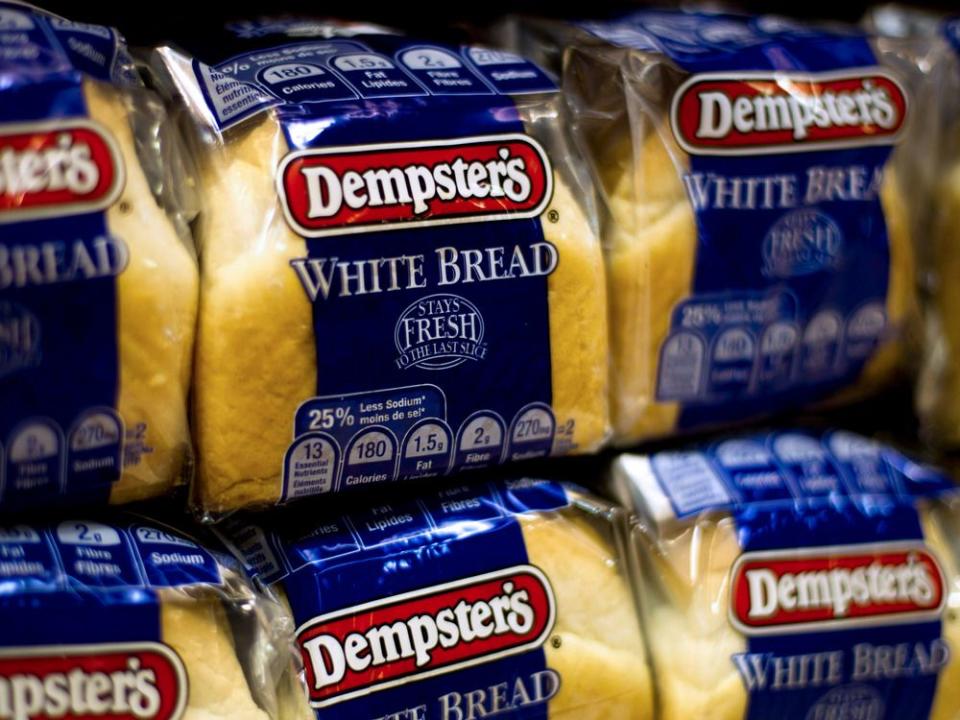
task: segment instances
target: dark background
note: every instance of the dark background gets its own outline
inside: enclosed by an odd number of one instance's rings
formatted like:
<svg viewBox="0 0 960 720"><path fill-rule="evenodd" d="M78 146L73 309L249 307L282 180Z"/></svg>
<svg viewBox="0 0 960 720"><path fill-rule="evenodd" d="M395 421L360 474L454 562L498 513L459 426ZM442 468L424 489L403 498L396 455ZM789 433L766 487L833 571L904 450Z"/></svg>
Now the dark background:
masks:
<svg viewBox="0 0 960 720"><path fill-rule="evenodd" d="M576 3L552 0L448 0L438 8L435 1L420 3L391 0L367 0L355 3L296 0L234 0L228 3L204 2L200 0L127 0L88 0L80 4L74 0L31 0L41 6L76 20L117 26L133 44L146 44L188 33L209 23L218 23L225 18L251 18L282 15L286 13L377 22L433 36L443 33L454 25L483 24L509 12L570 17L599 17L642 6L638 3L597 0ZM862 0L777 0L757 1L723 2L723 7L766 13L776 13L806 18L856 21L872 3ZM902 4L930 7L945 11L960 12L960 1L933 0L929 2L907 2ZM665 0L659 6L673 4Z"/></svg>

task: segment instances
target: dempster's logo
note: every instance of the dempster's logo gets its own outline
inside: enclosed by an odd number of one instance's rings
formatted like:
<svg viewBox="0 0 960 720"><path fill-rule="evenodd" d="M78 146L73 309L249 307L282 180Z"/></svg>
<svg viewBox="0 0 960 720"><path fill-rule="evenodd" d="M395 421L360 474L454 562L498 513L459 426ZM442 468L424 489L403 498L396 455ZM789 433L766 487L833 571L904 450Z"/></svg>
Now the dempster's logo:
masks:
<svg viewBox="0 0 960 720"><path fill-rule="evenodd" d="M421 367L425 369L438 370L453 368L469 360L483 360L487 351L487 345L483 342L484 332L484 320L478 308L465 298L452 294L435 294L417 300L405 309L398 320L395 330L395 342L398 352L396 363L399 368Z"/></svg>
<svg viewBox="0 0 960 720"><path fill-rule="evenodd" d="M281 164L277 176L277 189L288 223L300 236L313 237L413 227L430 224L473 222L537 217L544 211L552 196L552 169L544 149L533 139L519 133L458 139L312 149L290 153Z"/></svg>
<svg viewBox="0 0 960 720"><path fill-rule="evenodd" d="M40 123L0 125L0 223L26 220L49 216L60 216L105 209L114 203L122 190L125 178L123 160L116 142L105 128L89 120L73 118Z"/></svg>
<svg viewBox="0 0 960 720"><path fill-rule="evenodd" d="M92 720L97 717L112 720L178 720L185 710L188 686L184 667L178 656L167 647L157 642L14 648L0 650L0 720L46 720L51 717L72 720Z"/></svg>
<svg viewBox="0 0 960 720"><path fill-rule="evenodd" d="M304 663L311 705L318 709L361 695L532 650L542 645L553 628L556 609L552 590L541 570L529 565L517 566L380 600L315 618L298 629L297 637Z"/></svg>
<svg viewBox="0 0 960 720"><path fill-rule="evenodd" d="M920 542L893 542L887 543L744 553L732 568L730 617L732 624L745 635L778 634L814 630L842 629L863 624L891 624L934 619L941 613L946 599L944 574L935 556Z"/></svg>
<svg viewBox="0 0 960 720"><path fill-rule="evenodd" d="M688 153L696 155L738 155L808 151L861 145L894 144L904 128L908 112L908 99L905 91L893 76L875 68L816 74L746 72L734 74L707 73L693 76L678 89L672 102L671 121L676 140Z"/></svg>

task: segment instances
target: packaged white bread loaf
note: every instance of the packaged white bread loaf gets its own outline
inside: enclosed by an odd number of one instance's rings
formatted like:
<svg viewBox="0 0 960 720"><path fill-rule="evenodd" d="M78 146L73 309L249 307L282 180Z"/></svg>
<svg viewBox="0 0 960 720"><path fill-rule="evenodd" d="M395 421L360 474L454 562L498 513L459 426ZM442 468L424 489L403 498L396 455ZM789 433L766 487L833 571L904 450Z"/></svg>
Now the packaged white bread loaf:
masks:
<svg viewBox="0 0 960 720"><path fill-rule="evenodd" d="M910 164L932 154L929 71L936 53L928 44L869 37L849 27L801 27L773 17L642 10L616 21L574 24L529 20L509 24L511 43L536 57L562 63L564 91L601 192L611 302L612 412L615 438L621 443L736 422L823 400L851 398L889 381L902 366L916 328L915 209L927 200Z"/></svg>
<svg viewBox="0 0 960 720"><path fill-rule="evenodd" d="M940 122L938 151L924 163L934 177L929 207L930 225L927 231L931 239L922 258L923 276L925 280L924 309L924 351L916 398L917 410L921 420L921 430L927 439L940 448L955 449L960 446L960 351L960 286L956 281L960 268L960 93L960 23L957 19L919 9L893 5L887 5L872 9L865 19L866 25L874 32L894 38L904 38L933 45L944 44L945 50L935 69L940 71L935 83L940 89L932 114Z"/></svg>
<svg viewBox="0 0 960 720"><path fill-rule="evenodd" d="M516 480L471 486L449 485L424 489L414 497L392 498L339 514L284 511L269 519L230 519L226 533L262 583L284 600L293 616L304 672L304 714L322 720L365 718L448 720L488 717L581 720L646 720L654 716L650 673L630 585L624 511L572 487L544 481Z"/></svg>
<svg viewBox="0 0 960 720"><path fill-rule="evenodd" d="M202 212L198 227L203 293L196 360L196 431L200 456L197 500L209 513L489 466L504 461L594 449L607 437L607 348L604 270L589 185L569 141L558 90L541 70L518 56L481 48L425 44L375 28L296 20L228 24L221 37L212 32L194 53L162 46L153 58L159 77L188 111L201 168Z"/></svg>
<svg viewBox="0 0 960 720"><path fill-rule="evenodd" d="M719 720L858 718L915 720L960 718L960 567L958 554L960 519L957 489L948 477L872 440L843 431L825 432L785 431L720 439L701 449L621 456L614 464L613 483L618 495L636 510L633 534L643 578L638 587L661 718Z"/></svg>
<svg viewBox="0 0 960 720"><path fill-rule="evenodd" d="M255 592L241 565L232 556L158 521L136 514L9 524L0 529L0 697L2 716L12 720L106 718L123 720L270 720L290 717L295 666L290 659L292 629L280 606Z"/></svg>
<svg viewBox="0 0 960 720"><path fill-rule="evenodd" d="M0 187L0 423L0 509L78 503L119 503L161 495L186 477L190 458L187 401L198 295L198 269L185 225L191 209L179 187L185 185L176 142L159 100L140 85L122 38L111 28L75 23L20 3L2 2L0 6Z"/></svg>

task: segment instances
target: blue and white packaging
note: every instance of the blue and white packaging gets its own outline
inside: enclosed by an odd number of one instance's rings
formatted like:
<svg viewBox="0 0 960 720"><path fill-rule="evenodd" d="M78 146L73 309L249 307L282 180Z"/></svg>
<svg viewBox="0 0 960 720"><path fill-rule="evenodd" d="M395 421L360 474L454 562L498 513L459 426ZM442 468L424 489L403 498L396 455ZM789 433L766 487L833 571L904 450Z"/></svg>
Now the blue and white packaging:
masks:
<svg viewBox="0 0 960 720"><path fill-rule="evenodd" d="M612 409L615 438L624 443L735 423L821 401L849 399L890 382L904 366L917 330L916 243L927 237L917 232L915 209L926 207L925 187L915 167L932 157L936 134L934 113L925 112L937 98L929 77L938 54L929 43L877 39L848 26L810 27L779 18L698 12L641 10L612 21L570 23L530 20L511 25L513 44L537 57L562 59L563 89L602 193L611 305Z"/></svg>
<svg viewBox="0 0 960 720"><path fill-rule="evenodd" d="M304 697L318 719L393 718L408 720L452 720L485 717L584 720L643 720L654 717L651 679L631 590L624 511L570 486L545 481L515 480L489 484L432 486L414 495L385 497L339 514L292 509L253 519L235 516L219 527L259 581L282 598L292 614L303 667Z"/></svg>
<svg viewBox="0 0 960 720"><path fill-rule="evenodd" d="M17 720L106 718L112 720L193 720L198 719L269 720L283 716L280 708L291 705L295 666L290 659L291 630L279 606L256 592L241 565L210 536L203 542L160 521L139 515L114 513L108 516L67 517L41 522L28 520L0 527L0 706L4 717Z"/></svg>
<svg viewBox="0 0 960 720"><path fill-rule="evenodd" d="M516 54L481 47L437 45L365 25L289 19L230 23L184 49L160 47L153 57L160 84L186 109L201 168L202 211L197 230L201 251L203 296L196 359L196 429L201 453L196 496L203 509L213 513L489 467L508 461L595 450L607 438L607 330L603 259L596 233L592 188L573 148L558 88L542 70Z"/></svg>
<svg viewBox="0 0 960 720"><path fill-rule="evenodd" d="M112 28L73 22L21 2L0 1L0 399L0 511L59 505L122 503L161 495L188 477L191 457L187 402L198 292L198 270L187 227L193 208L184 187L185 167L160 99L142 87L122 37Z"/></svg>
<svg viewBox="0 0 960 720"><path fill-rule="evenodd" d="M915 720L960 718L960 646L958 544L960 529L960 494L950 478L872 440L844 431L816 432L791 430L719 439L698 449L620 456L613 465L612 484L616 495L635 509L633 540L639 552L641 606L662 719L709 718L724 720L843 718Z"/></svg>

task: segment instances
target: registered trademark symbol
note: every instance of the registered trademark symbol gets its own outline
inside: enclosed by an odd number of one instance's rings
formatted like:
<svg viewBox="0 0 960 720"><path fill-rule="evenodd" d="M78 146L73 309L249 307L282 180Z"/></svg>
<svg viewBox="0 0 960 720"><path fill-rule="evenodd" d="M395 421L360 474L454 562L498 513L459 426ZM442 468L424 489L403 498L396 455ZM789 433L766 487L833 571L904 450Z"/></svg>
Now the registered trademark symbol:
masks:
<svg viewBox="0 0 960 720"><path fill-rule="evenodd" d="M552 223L557 223L559 220L559 212L554 209L548 212L548 220Z"/></svg>
<svg viewBox="0 0 960 720"><path fill-rule="evenodd" d="M119 211L123 214L128 214L131 210L131 206L129 202L124 200L119 203L118 207Z"/></svg>
<svg viewBox="0 0 960 720"><path fill-rule="evenodd" d="M562 641L560 636L554 636L551 640L551 644L554 649L558 649L562 646Z"/></svg>

